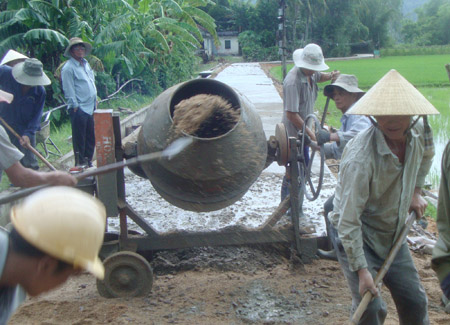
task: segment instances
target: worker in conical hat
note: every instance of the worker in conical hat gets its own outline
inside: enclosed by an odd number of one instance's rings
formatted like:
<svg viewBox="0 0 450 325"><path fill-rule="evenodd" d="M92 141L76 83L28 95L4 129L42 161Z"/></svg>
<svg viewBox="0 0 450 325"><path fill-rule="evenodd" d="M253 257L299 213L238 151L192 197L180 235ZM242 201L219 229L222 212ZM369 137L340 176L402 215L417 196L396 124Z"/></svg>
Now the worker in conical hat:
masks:
<svg viewBox="0 0 450 325"><path fill-rule="evenodd" d="M0 65L7 65L11 67L13 67L17 64L25 61L28 57L14 50L11 49L7 51L7 52L2 59L0 63Z"/></svg>
<svg viewBox="0 0 450 325"><path fill-rule="evenodd" d="M404 225L409 212L414 210L419 218L423 216L427 203L421 195L421 191L434 156L434 148L431 129L426 119L427 114L440 114L420 92L395 70L391 70L372 87L347 113L351 114L366 115L372 120L373 126L360 133L349 142L343 152L335 195L333 212L330 217L330 236L349 286L352 297L352 313L356 310L363 295L368 289L375 296L362 316L360 324L383 324L387 314L386 305L374 284L374 278L391 250ZM402 245L383 281L390 291L397 308L400 324L428 324L427 298L405 240ZM424 121L419 120L421 116L426 117Z"/></svg>

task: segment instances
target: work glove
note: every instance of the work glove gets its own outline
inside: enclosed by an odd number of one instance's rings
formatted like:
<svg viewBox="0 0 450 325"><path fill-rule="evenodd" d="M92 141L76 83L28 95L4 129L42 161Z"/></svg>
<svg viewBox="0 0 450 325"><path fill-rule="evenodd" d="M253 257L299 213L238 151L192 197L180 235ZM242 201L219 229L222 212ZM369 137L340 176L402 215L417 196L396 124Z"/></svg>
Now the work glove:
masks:
<svg viewBox="0 0 450 325"><path fill-rule="evenodd" d="M330 141L330 133L327 131L323 129L321 129L316 136L317 140L317 144L320 146Z"/></svg>

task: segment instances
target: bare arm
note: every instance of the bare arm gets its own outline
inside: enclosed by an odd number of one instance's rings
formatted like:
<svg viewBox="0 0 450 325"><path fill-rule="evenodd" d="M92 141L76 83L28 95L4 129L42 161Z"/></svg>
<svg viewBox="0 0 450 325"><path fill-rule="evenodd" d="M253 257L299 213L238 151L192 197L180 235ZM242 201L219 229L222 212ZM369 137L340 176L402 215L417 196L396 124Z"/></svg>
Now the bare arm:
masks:
<svg viewBox="0 0 450 325"><path fill-rule="evenodd" d="M18 161L5 170L5 171L10 180L15 186L24 187L31 187L44 184L55 185L74 186L77 184L77 180L71 175L67 173L61 171L43 172L35 171L35 170L23 167Z"/></svg>
<svg viewBox="0 0 450 325"><path fill-rule="evenodd" d="M332 80L333 83L340 74L340 71L336 70L333 71L328 73L321 73L321 75L319 81L319 82L323 82L327 81Z"/></svg>
<svg viewBox="0 0 450 325"><path fill-rule="evenodd" d="M291 123L293 123L299 130L303 129L304 122L303 120L298 113L294 112L287 111L287 117ZM306 131L311 140L316 141L315 135L307 126Z"/></svg>

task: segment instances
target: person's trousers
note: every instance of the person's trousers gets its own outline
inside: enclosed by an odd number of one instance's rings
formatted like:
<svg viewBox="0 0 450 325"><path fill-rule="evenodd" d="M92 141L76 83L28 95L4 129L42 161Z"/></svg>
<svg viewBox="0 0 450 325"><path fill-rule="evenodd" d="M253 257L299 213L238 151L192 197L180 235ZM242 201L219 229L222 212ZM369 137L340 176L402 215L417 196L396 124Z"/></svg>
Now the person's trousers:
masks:
<svg viewBox="0 0 450 325"><path fill-rule="evenodd" d="M394 301L399 317L399 324L404 325L418 325L429 324L427 306L428 300L411 256L407 243L404 243L401 247L383 280L383 284L388 288ZM338 259L348 283L352 297L352 301L351 316L355 312L362 298L359 293L359 279L357 273L350 270L348 260L341 242L334 227L330 224L330 230L332 242L337 254ZM383 324L387 314L387 309L386 304L380 296L370 302L359 323L360 324ZM384 262L371 248L364 244L364 254L368 265L368 269L371 273L374 280L377 273Z"/></svg>
<svg viewBox="0 0 450 325"><path fill-rule="evenodd" d="M34 170L38 170L39 166L36 155L33 152L26 148L21 145L19 139L7 130L10 139L12 144L16 146L24 155L24 156L20 161L20 162L24 167L33 169ZM36 139L35 135L31 135L33 136L29 136L31 146L36 149Z"/></svg>
<svg viewBox="0 0 450 325"><path fill-rule="evenodd" d="M93 115L88 114L79 108L75 113L73 109L69 109L69 114L71 119L72 131L72 139L75 162L76 165L82 165L91 164L93 156L95 147L95 141L94 120Z"/></svg>

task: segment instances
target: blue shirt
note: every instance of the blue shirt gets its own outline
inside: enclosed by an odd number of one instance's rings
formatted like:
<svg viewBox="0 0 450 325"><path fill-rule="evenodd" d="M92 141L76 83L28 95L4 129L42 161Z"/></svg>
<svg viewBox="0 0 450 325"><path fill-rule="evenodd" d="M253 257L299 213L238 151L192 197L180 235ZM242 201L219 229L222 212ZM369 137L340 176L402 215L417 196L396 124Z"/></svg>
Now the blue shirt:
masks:
<svg viewBox="0 0 450 325"><path fill-rule="evenodd" d="M97 96L97 90L96 90L94 73L86 59L82 59L83 64L71 57L64 65L61 72L62 85L65 97L69 108L78 108L82 110L87 114L92 115L96 104Z"/></svg>
<svg viewBox="0 0 450 325"><path fill-rule="evenodd" d="M0 116L21 136L25 135L29 137L34 136L35 132L41 129L40 127L45 100L46 94L44 87L40 86L31 87L25 95L22 95L22 85L15 80L12 74L12 68L8 66L0 66L0 89L1 89L14 95L13 101L9 104L4 102L0 103Z"/></svg>
<svg viewBox="0 0 450 325"><path fill-rule="evenodd" d="M360 132L366 129L372 125L369 118L365 116L361 115L357 115L343 114L340 120L341 122L341 126L337 133L339 140L338 142L326 143L324 146L324 151L326 159L341 159L342 153L346 144L355 136Z"/></svg>
<svg viewBox="0 0 450 325"><path fill-rule="evenodd" d="M24 289L19 285L12 287L0 287L0 325L6 324L8 320L14 312L26 298L26 293ZM4 228L0 227L0 278L2 277L8 253L9 242L9 238L8 233Z"/></svg>

